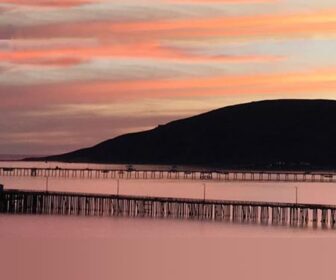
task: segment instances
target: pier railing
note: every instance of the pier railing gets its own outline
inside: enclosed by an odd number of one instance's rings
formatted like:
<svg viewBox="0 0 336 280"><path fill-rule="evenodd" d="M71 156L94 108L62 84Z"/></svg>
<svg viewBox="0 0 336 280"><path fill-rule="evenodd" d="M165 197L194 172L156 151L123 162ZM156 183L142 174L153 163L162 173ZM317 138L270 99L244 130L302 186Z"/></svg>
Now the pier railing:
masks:
<svg viewBox="0 0 336 280"><path fill-rule="evenodd" d="M336 172L322 172L279 171L264 171L232 170L221 171L219 170L213 171L179 170L136 170L114 169L85 169L63 168L34 168L12 167L0 167L0 176L20 176L43 177L81 178L90 179L164 179L195 180L206 180L229 181L234 181L283 182L327 182L332 183L336 182Z"/></svg>
<svg viewBox="0 0 336 280"><path fill-rule="evenodd" d="M254 223L299 226L307 226L309 223L316 227L319 225L323 227L334 227L336 222L336 205L327 205L287 203L270 202L210 200L154 197L143 197L77 193L10 190L6 190L0 191L0 213L20 214L71 215L98 216L116 216L139 217L166 218L195 219L211 220L246 223Z"/></svg>

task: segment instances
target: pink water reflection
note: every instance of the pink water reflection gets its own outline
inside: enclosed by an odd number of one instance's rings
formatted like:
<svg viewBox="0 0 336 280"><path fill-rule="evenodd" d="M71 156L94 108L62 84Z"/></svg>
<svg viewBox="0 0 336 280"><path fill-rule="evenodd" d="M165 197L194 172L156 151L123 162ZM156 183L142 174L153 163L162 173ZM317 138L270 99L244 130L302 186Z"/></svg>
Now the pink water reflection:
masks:
<svg viewBox="0 0 336 280"><path fill-rule="evenodd" d="M12 280L57 280L62 279L67 280L144 279L148 280L165 279L253 279L264 280L273 279L277 280L290 279L334 279L332 272L336 233L332 230L292 229L284 227L273 227L234 225L230 224L192 221L134 219L124 218L70 217L42 216L0 216L0 240L1 252L0 257L1 279Z"/></svg>

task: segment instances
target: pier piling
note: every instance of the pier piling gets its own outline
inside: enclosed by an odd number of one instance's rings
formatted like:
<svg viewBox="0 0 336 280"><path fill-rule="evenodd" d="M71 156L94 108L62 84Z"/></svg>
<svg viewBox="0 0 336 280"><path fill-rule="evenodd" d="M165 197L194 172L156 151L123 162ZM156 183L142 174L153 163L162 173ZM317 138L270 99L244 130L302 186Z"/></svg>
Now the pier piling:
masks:
<svg viewBox="0 0 336 280"><path fill-rule="evenodd" d="M310 221L315 228L320 224L322 228L329 226L334 228L336 221L336 205L316 205L284 203L269 202L237 201L222 201L174 198L154 197L143 197L110 195L75 193L53 192L24 191L20 190L0 190L0 213L10 214L55 215L112 216L137 217L168 218L213 220L240 223L254 223L279 225L302 226L307 226Z"/></svg>

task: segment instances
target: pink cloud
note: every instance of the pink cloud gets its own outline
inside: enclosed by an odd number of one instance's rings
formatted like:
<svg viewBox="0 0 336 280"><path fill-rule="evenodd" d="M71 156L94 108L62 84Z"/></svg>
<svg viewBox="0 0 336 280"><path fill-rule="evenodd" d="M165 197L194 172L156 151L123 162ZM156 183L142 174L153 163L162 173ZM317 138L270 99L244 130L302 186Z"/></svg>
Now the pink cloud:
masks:
<svg viewBox="0 0 336 280"><path fill-rule="evenodd" d="M87 0L5 0L1 2L3 3L30 6L42 6L61 7L67 7L76 6L80 5L94 2L98 2L100 0L93 0L95 1Z"/></svg>
<svg viewBox="0 0 336 280"><path fill-rule="evenodd" d="M120 41L133 42L135 41L140 42L176 39L201 39L241 37L239 38L250 37L273 37L312 36L315 34L328 36L335 33L336 27L336 11L332 10L321 11L267 15L226 17L201 19L189 19L163 20L136 22L120 22L118 23L106 21L79 22L52 24L45 26L25 26L18 28L0 28L0 34L14 38L48 38L55 37L62 38L66 37L81 38L86 38L93 37L102 39L112 37Z"/></svg>

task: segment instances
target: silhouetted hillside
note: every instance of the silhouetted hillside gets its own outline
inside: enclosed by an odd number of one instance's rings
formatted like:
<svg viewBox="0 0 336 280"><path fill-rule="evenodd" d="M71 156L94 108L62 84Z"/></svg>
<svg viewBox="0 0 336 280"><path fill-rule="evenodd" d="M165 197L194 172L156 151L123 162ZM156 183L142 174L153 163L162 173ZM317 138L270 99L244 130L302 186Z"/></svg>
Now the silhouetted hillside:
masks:
<svg viewBox="0 0 336 280"><path fill-rule="evenodd" d="M152 130L123 135L88 148L61 155L47 157L42 159L52 161L81 162L168 164L202 165L235 168L282 168L286 169L307 168L336 168L336 101L322 100L276 100L256 102L226 107L185 119L174 121L156 128Z"/></svg>

